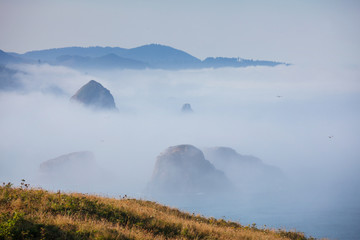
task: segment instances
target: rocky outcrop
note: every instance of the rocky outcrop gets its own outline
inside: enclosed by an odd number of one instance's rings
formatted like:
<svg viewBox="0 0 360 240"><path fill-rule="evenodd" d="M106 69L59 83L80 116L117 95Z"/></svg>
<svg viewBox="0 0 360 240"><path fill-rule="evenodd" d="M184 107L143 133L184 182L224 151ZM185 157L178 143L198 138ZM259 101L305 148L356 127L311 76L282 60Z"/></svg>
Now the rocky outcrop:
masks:
<svg viewBox="0 0 360 240"><path fill-rule="evenodd" d="M73 101L81 103L86 106L96 109L116 110L114 99L112 95L109 90L105 88L99 83L93 80L91 80L77 91L75 95L71 97L71 101Z"/></svg>
<svg viewBox="0 0 360 240"><path fill-rule="evenodd" d="M281 189L284 184L285 176L279 168L263 163L260 159L253 156L239 154L233 149L226 147L215 147L209 148L203 150L206 158L218 169L223 171L227 175L234 185L243 191L256 192L262 192L275 191Z"/></svg>
<svg viewBox="0 0 360 240"><path fill-rule="evenodd" d="M191 145L180 145L176 146L170 147L158 156L151 180L148 186L148 189L151 194L178 195L188 195L214 193L224 191L229 189L231 185L224 173L216 169L209 161L205 159L202 151Z"/></svg>
<svg viewBox="0 0 360 240"><path fill-rule="evenodd" d="M193 113L193 111L190 104L189 103L185 103L185 105L184 103L181 109L182 112L185 113Z"/></svg>

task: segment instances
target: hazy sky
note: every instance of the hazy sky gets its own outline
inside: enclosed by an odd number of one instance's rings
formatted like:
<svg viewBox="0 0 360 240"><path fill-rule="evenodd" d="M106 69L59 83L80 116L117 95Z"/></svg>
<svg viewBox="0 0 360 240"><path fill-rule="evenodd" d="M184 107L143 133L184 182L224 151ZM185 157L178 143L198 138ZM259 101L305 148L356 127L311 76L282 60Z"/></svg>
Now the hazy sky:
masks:
<svg viewBox="0 0 360 240"><path fill-rule="evenodd" d="M284 0L271 1L223 0L181 0L131 0L109 1L81 0L76 1L64 0L59 1L31 0L0 0L0 49L6 51L23 52L31 50L71 46L116 46L129 48L151 43L160 43L184 50L197 57L202 59L208 56L225 56L284 61L294 63L324 63L358 65L360 61L360 26L360 2L349 0L327 1L306 1Z"/></svg>

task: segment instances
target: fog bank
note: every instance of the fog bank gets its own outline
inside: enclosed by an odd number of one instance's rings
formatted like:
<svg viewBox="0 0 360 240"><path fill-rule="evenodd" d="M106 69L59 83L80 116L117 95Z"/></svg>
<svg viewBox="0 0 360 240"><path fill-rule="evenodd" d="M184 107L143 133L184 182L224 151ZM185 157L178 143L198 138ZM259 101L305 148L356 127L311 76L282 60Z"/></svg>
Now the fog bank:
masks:
<svg viewBox="0 0 360 240"><path fill-rule="evenodd" d="M155 70L98 72L82 73L62 67L54 67L46 65L11 66L20 71L16 76L24 84L22 89L10 92L0 92L0 181L18 183L24 178L31 185L44 187L52 190L79 191L115 196L122 195L145 198L144 190L151 176L157 156L167 147L182 144L191 144L199 148L222 146L231 147L241 154L257 156L265 163L280 168L289 179L289 185L282 196L277 196L272 203L271 198L261 198L256 202L247 202L246 197L237 193L231 206L234 211L227 211L212 202L211 209L203 209L199 206L178 206L183 208L238 220L233 214L244 214L239 202L246 203L249 209L255 212L262 208L269 210L273 206L282 205L281 209L326 209L343 206L355 208L352 212L359 212L360 192L359 188L360 152L358 146L360 139L360 113L358 109L360 102L360 70L349 68L318 68L311 66L294 66L233 68L174 71ZM50 182L40 178L39 169L41 163L65 154L79 151L91 151L101 172L97 178L97 184L72 186L60 182ZM120 112L96 111L72 103L68 100L79 88L93 78L111 91ZM194 113L182 115L181 108L184 103L190 103ZM86 171L79 170L79 174L87 178ZM247 217L244 221L258 221ZM277 226L283 222L279 220Z"/></svg>

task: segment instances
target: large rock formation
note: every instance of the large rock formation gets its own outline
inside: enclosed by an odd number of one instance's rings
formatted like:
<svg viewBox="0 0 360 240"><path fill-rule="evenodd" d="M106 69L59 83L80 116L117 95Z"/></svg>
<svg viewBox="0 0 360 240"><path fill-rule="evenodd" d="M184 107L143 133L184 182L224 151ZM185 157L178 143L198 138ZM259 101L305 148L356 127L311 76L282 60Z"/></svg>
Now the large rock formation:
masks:
<svg viewBox="0 0 360 240"><path fill-rule="evenodd" d="M72 99L70 100L79 102L87 106L91 107L95 109L99 109L116 110L114 99L112 95L109 90L105 88L99 83L93 80L91 80L77 91L75 95L70 98Z"/></svg>
<svg viewBox="0 0 360 240"><path fill-rule="evenodd" d="M216 168L223 171L227 175L234 185L243 191L254 192L269 192L281 190L285 180L285 177L282 171L277 167L265 164L258 158L254 157L255 156L241 155L231 148L225 147L215 147L204 149L204 155Z"/></svg>
<svg viewBox="0 0 360 240"><path fill-rule="evenodd" d="M190 195L214 193L230 189L230 183L223 172L216 169L209 161L205 159L202 151L191 145L179 145L168 148L158 156L153 173L152 178L148 186L148 189L151 194L174 195L184 196L185 195Z"/></svg>

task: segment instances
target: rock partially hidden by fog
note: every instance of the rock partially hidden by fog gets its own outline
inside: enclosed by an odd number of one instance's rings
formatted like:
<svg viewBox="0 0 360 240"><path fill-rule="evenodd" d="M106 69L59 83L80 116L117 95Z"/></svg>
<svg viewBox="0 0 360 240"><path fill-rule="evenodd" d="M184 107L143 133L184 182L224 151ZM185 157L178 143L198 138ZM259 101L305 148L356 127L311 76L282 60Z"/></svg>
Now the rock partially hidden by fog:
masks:
<svg viewBox="0 0 360 240"><path fill-rule="evenodd" d="M236 164L253 165L261 165L262 161L258 158L253 156L247 155L242 155L238 153L233 149L228 147L213 147L209 148L206 148L203 150L204 154L207 158L211 162L216 166L223 168L228 165Z"/></svg>
<svg viewBox="0 0 360 240"><path fill-rule="evenodd" d="M264 193L282 190L286 183L286 179L284 173L277 167L265 164L258 158L251 156L238 154L235 150L228 147L214 147L210 148L203 149L205 157L218 169L222 170L234 185L238 187L240 191L254 193Z"/></svg>
<svg viewBox="0 0 360 240"><path fill-rule="evenodd" d="M93 80L91 80L77 91L75 95L70 98L72 99L70 100L79 102L87 106L91 107L95 109L99 109L116 110L114 99L112 95L109 90L105 88L99 83Z"/></svg>
<svg viewBox="0 0 360 240"><path fill-rule="evenodd" d="M45 182L44 187L51 189L55 188L56 189L70 190L74 191L74 190L86 192L87 191L94 191L94 184L100 179L103 174L102 170L98 166L95 160L94 153L87 151L81 151L62 155L52 159L46 161L40 164L40 175L39 175L41 182Z"/></svg>
<svg viewBox="0 0 360 240"><path fill-rule="evenodd" d="M191 145L179 145L168 148L158 156L151 180L148 186L148 190L152 195L185 196L199 195L211 193L222 192L229 189L231 184L230 183L223 172L216 169L209 161L205 159L202 151Z"/></svg>
<svg viewBox="0 0 360 240"><path fill-rule="evenodd" d="M88 151L83 151L79 152L75 152L67 154L62 155L60 156L46 161L41 164L40 167L41 172L46 173L52 173L66 171L64 172L69 172L80 169L86 170L88 168L94 166L95 162L94 154L92 152Z"/></svg>
<svg viewBox="0 0 360 240"><path fill-rule="evenodd" d="M185 105L184 103L181 109L182 112L185 113L193 113L193 111L190 104L189 103L185 103Z"/></svg>
<svg viewBox="0 0 360 240"><path fill-rule="evenodd" d="M41 187L51 190L56 190L60 189L66 191L74 191L86 193L98 193L115 194L120 190L115 188L114 187L113 183L117 181L118 175L113 172L106 169L99 165L93 152L87 151L81 151L65 154L48 160L41 163L38 176L38 180L41 184Z"/></svg>

